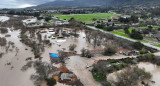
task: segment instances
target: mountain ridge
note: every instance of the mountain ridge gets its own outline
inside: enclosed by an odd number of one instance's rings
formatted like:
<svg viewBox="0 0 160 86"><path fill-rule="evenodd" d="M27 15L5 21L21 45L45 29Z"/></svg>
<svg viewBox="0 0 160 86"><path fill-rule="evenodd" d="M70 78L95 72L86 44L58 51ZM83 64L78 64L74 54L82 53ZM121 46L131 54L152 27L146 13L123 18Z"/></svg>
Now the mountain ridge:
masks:
<svg viewBox="0 0 160 86"><path fill-rule="evenodd" d="M95 6L100 7L116 7L116 6L118 7L128 5L134 6L135 5L145 5L143 6L147 5L145 6L150 5L154 5L152 6L156 5L160 5L160 1L158 0L57 0L59 1L54 1L43 4L36 6L34 7L37 8L66 8L81 7L97 7Z"/></svg>

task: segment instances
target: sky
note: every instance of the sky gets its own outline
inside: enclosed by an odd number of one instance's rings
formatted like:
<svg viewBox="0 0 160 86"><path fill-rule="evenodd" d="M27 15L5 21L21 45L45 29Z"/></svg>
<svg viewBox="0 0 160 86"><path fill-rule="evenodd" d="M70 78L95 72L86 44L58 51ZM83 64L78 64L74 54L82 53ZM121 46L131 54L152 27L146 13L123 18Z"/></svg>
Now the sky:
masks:
<svg viewBox="0 0 160 86"><path fill-rule="evenodd" d="M53 0L0 0L0 8L23 8L27 7L34 6L48 2L55 1Z"/></svg>

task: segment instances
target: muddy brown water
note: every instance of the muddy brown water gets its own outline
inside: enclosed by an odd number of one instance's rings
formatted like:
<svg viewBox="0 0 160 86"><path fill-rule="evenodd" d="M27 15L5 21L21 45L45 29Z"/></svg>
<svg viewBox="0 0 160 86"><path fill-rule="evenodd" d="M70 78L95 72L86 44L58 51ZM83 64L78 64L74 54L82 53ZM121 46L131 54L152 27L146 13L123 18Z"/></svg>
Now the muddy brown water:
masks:
<svg viewBox="0 0 160 86"><path fill-rule="evenodd" d="M154 64L147 62L140 62L140 63L136 65L140 68L146 69L145 70L146 72L150 72L152 76L151 80L155 82L156 83L150 83L151 86L160 86L160 66L158 66ZM113 72L114 73L109 74L107 78L108 80L112 82L113 81L117 81L117 77L116 76L117 72ZM119 71L118 72L119 72L123 71L121 70Z"/></svg>
<svg viewBox="0 0 160 86"><path fill-rule="evenodd" d="M20 31L18 30L16 31L9 31L9 33L6 33L11 35L11 37L6 37L7 41L10 41L15 43L15 47L18 47L19 51L17 56L15 56L16 52L13 48L13 51L9 51L8 53L4 54L2 58L0 58L0 86L35 86L32 80L30 80L30 78L31 74L35 73L35 70L32 68L31 68L26 71L21 71L21 67L27 63L28 62L24 60L29 57L34 57L33 53L31 52L31 48L20 42L20 38L18 38ZM92 45L88 43L84 37L85 37L85 34L83 31L79 32L80 36L80 37L76 39L73 37L68 38L67 37L66 42L59 43L55 42L60 39L54 39L51 41L55 44L50 47L45 47L45 52L42 53L42 57L43 57L42 61L49 62L50 62L49 55L49 53L57 53L57 50L62 50L62 48L66 48L65 52L66 51L69 51L68 48L69 45L72 44L76 44L77 46L75 50L80 54L82 48L86 48L91 50L94 49ZM46 86L46 83L44 82L42 82L41 86ZM0 34L0 37L5 37L6 34ZM62 84L58 83L57 86L63 86ZM12 65L6 65L9 61L11 64ZM1 50L4 48L0 47L0 51ZM29 50L24 50L27 48ZM55 66L57 66L56 64ZM59 46L60 45L62 46Z"/></svg>
<svg viewBox="0 0 160 86"><path fill-rule="evenodd" d="M158 66L148 62L142 62L138 64L138 67L143 68L148 72L150 72L152 75L152 79L150 79L156 82L150 85L153 86L160 86L160 66Z"/></svg>

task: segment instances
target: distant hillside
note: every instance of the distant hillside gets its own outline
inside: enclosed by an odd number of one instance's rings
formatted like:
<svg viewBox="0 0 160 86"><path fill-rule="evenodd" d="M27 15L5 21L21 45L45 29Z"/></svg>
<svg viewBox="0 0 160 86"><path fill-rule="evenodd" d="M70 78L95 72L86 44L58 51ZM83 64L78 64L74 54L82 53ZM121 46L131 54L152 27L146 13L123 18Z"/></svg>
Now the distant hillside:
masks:
<svg viewBox="0 0 160 86"><path fill-rule="evenodd" d="M158 0L57 0L55 1L39 5L34 8L68 8L73 7L71 8L76 7L93 7L97 6L102 7L114 7L118 6L133 5L131 6L138 5L146 5L144 6L149 5L160 5L160 1Z"/></svg>

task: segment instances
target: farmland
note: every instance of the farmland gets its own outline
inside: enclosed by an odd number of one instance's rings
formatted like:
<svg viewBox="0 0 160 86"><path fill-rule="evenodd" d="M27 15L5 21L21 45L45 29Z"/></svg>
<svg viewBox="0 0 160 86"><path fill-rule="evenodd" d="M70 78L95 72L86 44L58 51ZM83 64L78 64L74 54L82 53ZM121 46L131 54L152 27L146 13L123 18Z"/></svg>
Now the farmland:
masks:
<svg viewBox="0 0 160 86"><path fill-rule="evenodd" d="M54 15L54 16L59 18L62 19L70 20L72 17L79 21L86 23L89 23L96 22L92 20L95 19L103 19L101 18L109 19L113 16L119 16L116 14L102 13L97 13L95 14L76 14L72 15L74 14L68 15Z"/></svg>

